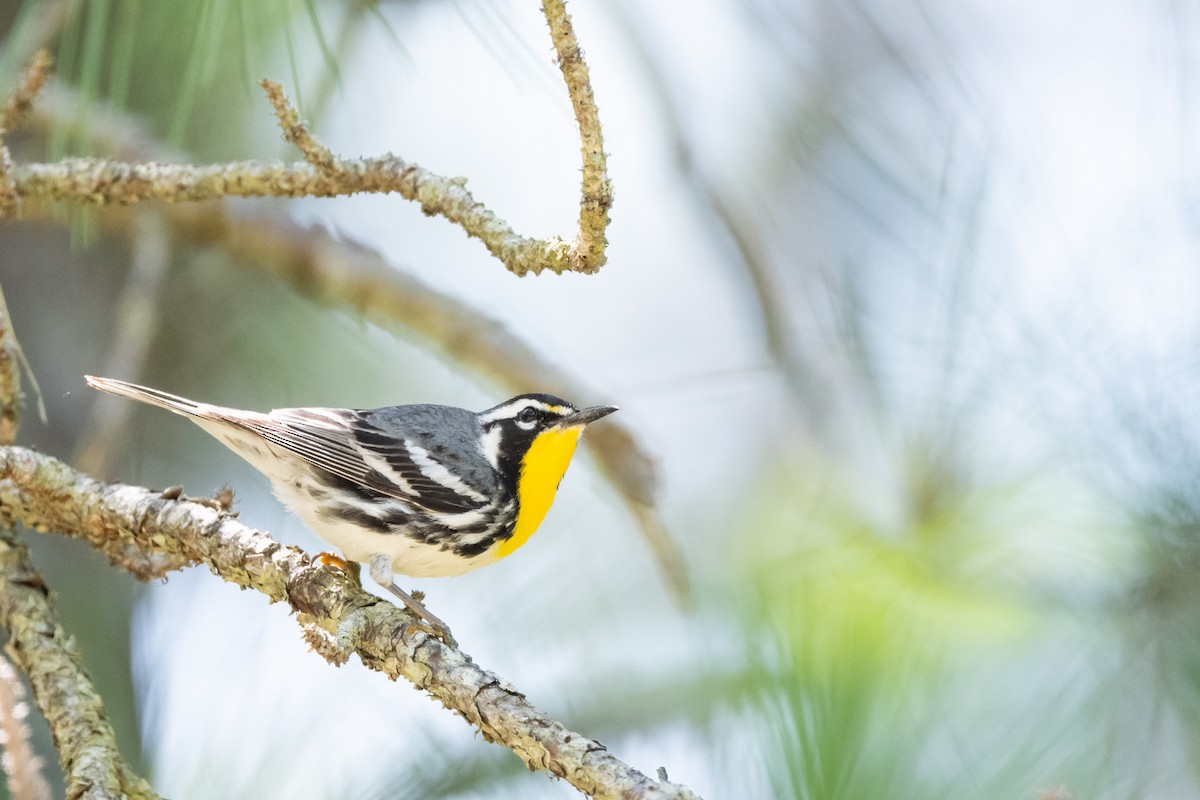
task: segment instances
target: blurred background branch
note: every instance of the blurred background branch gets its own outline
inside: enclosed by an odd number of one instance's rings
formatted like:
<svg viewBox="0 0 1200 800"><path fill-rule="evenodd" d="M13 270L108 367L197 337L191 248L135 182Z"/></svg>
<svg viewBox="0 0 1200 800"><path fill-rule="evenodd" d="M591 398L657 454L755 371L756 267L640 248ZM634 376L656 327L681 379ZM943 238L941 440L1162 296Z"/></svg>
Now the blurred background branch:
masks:
<svg viewBox="0 0 1200 800"><path fill-rule="evenodd" d="M3 287L0 285L0 445L7 445L15 441L20 421L22 396L21 383L22 356L3 293Z"/></svg>
<svg viewBox="0 0 1200 800"><path fill-rule="evenodd" d="M104 374L123 375L135 382L142 375L159 327L162 310L162 289L169 264L170 231L160 209L146 207L133 212L130 236L130 267L116 307L114 322L116 328L103 370ZM75 463L81 470L95 474L108 474L120 445L129 438L129 427L133 414L129 404L112 397L97 399L78 446Z"/></svg>

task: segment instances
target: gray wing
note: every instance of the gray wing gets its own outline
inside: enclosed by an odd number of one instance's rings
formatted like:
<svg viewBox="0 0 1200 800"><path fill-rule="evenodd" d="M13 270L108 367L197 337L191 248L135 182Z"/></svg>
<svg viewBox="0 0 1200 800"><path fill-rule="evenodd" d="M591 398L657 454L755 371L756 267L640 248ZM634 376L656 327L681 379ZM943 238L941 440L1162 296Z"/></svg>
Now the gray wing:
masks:
<svg viewBox="0 0 1200 800"><path fill-rule="evenodd" d="M496 473L484 455L480 442L483 433L475 413L455 407L421 404L364 411L354 429L356 441L361 450L383 459L393 475L399 476L419 493L426 507L449 513L468 511L491 502L498 487Z"/></svg>
<svg viewBox="0 0 1200 800"><path fill-rule="evenodd" d="M478 427L473 414L464 410L437 406L403 406L368 411L315 408L280 409L244 424L265 439L293 453L315 467L378 494L401 500L437 514L454 514L475 510L488 503L496 482L479 447L477 436L470 436L468 422Z"/></svg>

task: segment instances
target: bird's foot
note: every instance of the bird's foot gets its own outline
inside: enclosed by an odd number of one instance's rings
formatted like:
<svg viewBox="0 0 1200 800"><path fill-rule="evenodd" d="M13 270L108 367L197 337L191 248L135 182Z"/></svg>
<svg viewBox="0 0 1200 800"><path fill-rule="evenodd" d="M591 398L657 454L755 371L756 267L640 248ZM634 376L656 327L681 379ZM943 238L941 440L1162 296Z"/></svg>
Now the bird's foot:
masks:
<svg viewBox="0 0 1200 800"><path fill-rule="evenodd" d="M351 562L331 552L321 552L312 558L312 563L321 566L333 567L340 570L345 573L357 584L361 587L361 565L356 562Z"/></svg>

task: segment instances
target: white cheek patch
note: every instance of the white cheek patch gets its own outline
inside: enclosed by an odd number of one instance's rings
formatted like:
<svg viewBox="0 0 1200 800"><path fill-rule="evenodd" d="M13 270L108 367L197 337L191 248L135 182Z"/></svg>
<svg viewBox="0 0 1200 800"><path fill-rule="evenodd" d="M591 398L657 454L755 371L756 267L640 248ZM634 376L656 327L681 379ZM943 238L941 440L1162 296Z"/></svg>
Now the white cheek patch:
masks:
<svg viewBox="0 0 1200 800"><path fill-rule="evenodd" d="M502 430L498 425L486 430L482 437L480 442L482 449L484 455L493 469L499 469L499 463L500 447L502 435Z"/></svg>

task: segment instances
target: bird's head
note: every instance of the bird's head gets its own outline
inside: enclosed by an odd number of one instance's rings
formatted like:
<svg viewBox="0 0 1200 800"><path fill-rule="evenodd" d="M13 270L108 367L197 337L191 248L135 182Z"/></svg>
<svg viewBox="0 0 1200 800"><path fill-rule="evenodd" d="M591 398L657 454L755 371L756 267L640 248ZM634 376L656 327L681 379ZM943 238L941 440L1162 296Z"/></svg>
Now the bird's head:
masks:
<svg viewBox="0 0 1200 800"><path fill-rule="evenodd" d="M581 410L561 399L547 394L524 394L477 415L483 430L483 445L486 457L501 474L518 501L518 512L512 535L498 545L497 555L502 558L519 548L539 526L552 504L559 484L569 464L580 436L587 425L617 410L616 406L598 406Z"/></svg>
<svg viewBox="0 0 1200 800"><path fill-rule="evenodd" d="M518 396L476 415L483 430L484 453L495 468L515 483L527 470L536 469L545 460L563 465L555 480L555 485L565 470L580 435L587 425L617 410L617 406L598 406L580 410L569 402L548 394L532 393Z"/></svg>

